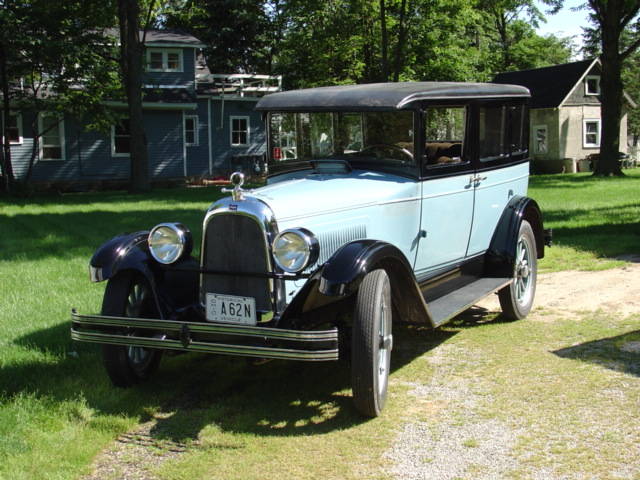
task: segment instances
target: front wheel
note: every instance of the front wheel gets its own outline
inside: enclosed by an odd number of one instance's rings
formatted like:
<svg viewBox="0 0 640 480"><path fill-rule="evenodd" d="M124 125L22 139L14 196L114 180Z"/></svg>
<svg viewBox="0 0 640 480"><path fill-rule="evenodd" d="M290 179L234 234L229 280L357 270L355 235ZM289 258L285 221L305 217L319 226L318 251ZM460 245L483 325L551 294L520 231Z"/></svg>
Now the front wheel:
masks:
<svg viewBox="0 0 640 480"><path fill-rule="evenodd" d="M535 239L533 231L530 225L527 221L523 220L520 227L516 248L516 254L513 277L513 282L508 286L498 292L500 304L505 317L512 320L517 320L526 317L532 307L536 289L537 269L537 253Z"/></svg>
<svg viewBox="0 0 640 480"><path fill-rule="evenodd" d="M110 279L106 287L102 308L102 315L144 318L157 318L157 313L150 285L142 275L131 272L123 272ZM104 345L103 347L103 363L113 384L119 387L128 387L145 380L157 370L163 351L134 346Z"/></svg>
<svg viewBox="0 0 640 480"><path fill-rule="evenodd" d="M353 398L357 410L365 416L375 417L380 414L386 402L391 351L393 346L391 289L388 276L384 270L376 270L366 275L358 291L354 312L352 338L352 349L351 366Z"/></svg>

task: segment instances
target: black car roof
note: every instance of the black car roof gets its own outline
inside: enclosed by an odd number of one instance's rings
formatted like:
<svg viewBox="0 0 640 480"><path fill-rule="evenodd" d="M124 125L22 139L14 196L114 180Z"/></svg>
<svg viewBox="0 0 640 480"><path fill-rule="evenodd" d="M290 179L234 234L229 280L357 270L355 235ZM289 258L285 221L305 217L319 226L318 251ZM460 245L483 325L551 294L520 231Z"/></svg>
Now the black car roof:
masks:
<svg viewBox="0 0 640 480"><path fill-rule="evenodd" d="M257 110L294 111L308 110L321 111L336 111L383 110L411 108L411 103L422 100L458 100L478 98L486 99L495 98L529 98L530 94L527 88L515 85L479 83L445 82L401 82L397 83L379 83L322 87L281 92L268 95L262 98L254 108Z"/></svg>

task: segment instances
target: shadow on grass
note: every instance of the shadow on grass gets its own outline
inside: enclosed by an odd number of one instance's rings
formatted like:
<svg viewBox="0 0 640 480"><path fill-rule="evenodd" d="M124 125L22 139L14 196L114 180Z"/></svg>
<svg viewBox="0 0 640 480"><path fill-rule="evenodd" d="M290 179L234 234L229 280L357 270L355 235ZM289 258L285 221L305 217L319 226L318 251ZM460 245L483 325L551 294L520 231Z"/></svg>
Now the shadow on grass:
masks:
<svg viewBox="0 0 640 480"><path fill-rule="evenodd" d="M147 383L131 389L116 389L110 385L94 346L83 344L71 344L78 357L68 355L58 343L64 336L63 345L69 346L67 325L61 325L19 338L15 343L33 351L34 347L54 354L55 359L19 361L0 369L0 396L9 399L20 394L45 396L58 402L72 401L83 398L89 408L103 414L121 416L135 416L146 422L154 413L157 422L151 432L152 437L162 440L185 442L197 440L204 429L211 428L225 432L242 432L262 436L285 436L314 435L351 427L367 420L357 413L353 407L350 389L350 366L345 362L320 362L316 363L272 361L257 365L255 361L242 358L194 354L165 357L157 374ZM396 370L455 335L456 331L431 330L425 327L399 325L394 327L395 344L392 359L392 371Z"/></svg>
<svg viewBox="0 0 640 480"><path fill-rule="evenodd" d="M631 374L636 376L640 376L640 329L636 331L613 337L587 342L577 345L553 351L554 354L560 357L592 363L617 371Z"/></svg>
<svg viewBox="0 0 640 480"><path fill-rule="evenodd" d="M70 258L85 255L88 261L93 252L106 241L121 233L148 230L159 223L173 221L181 222L191 229L194 236L194 244L199 245L200 232L205 209L130 210L121 212L104 211L28 214L20 214L9 217L0 217L0 231L4 232L0 238L0 260L26 259L30 261L51 258Z"/></svg>
<svg viewBox="0 0 640 480"><path fill-rule="evenodd" d="M554 243L558 245L569 246L579 250L592 252L599 257L607 258L614 258L624 254L640 252L640 222L633 223L592 225L583 227L558 227L553 229Z"/></svg>

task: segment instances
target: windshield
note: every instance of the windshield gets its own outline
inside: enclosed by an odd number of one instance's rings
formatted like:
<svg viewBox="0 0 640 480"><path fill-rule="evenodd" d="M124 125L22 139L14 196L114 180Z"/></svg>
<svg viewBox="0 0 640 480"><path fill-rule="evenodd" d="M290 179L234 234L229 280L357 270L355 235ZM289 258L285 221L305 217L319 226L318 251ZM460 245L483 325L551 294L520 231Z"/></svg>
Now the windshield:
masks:
<svg viewBox="0 0 640 480"><path fill-rule="evenodd" d="M352 168L379 169L407 172L415 170L413 112L407 111L393 112L310 112L294 113L286 112L269 114L270 149L269 156L270 169L273 173L304 162L331 160L347 161Z"/></svg>

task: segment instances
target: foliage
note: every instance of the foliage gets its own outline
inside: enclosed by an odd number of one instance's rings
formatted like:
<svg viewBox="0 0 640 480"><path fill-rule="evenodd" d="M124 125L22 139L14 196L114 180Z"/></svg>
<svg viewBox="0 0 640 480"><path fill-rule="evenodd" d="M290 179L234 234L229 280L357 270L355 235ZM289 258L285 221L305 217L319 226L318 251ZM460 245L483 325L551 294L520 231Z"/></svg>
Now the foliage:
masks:
<svg viewBox="0 0 640 480"><path fill-rule="evenodd" d="M163 26L188 31L206 44L205 55L209 69L214 73L263 73L268 62L267 39L269 24L264 1L254 0L171 0L166 3L163 14Z"/></svg>

